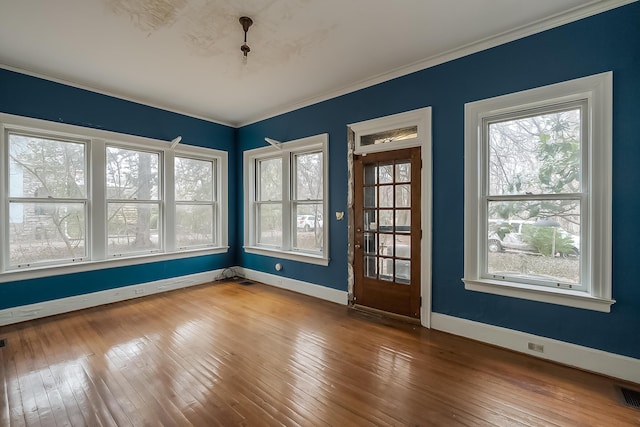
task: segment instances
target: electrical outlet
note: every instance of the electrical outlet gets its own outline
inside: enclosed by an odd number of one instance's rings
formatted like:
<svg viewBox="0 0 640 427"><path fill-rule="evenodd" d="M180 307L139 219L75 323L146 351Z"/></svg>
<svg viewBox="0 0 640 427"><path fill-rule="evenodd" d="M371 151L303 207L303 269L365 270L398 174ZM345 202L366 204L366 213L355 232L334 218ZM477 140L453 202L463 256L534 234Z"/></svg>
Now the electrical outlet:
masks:
<svg viewBox="0 0 640 427"><path fill-rule="evenodd" d="M139 295L144 294L144 290L142 289L136 289L135 292L136 295Z"/></svg>
<svg viewBox="0 0 640 427"><path fill-rule="evenodd" d="M530 342L528 344L528 349L534 351L542 353L544 353L544 345Z"/></svg>

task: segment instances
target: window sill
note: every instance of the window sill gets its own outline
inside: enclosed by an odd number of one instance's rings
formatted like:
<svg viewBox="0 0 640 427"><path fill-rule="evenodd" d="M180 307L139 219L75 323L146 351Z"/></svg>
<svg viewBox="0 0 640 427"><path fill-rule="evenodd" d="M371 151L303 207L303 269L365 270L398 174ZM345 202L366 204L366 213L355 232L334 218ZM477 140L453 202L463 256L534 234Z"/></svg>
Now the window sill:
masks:
<svg viewBox="0 0 640 427"><path fill-rule="evenodd" d="M302 252L292 251L286 251L261 247L249 246L243 246L246 253L261 255L285 259L306 263L319 265L328 266L330 260L320 255L316 255Z"/></svg>
<svg viewBox="0 0 640 427"><path fill-rule="evenodd" d="M228 252L229 246L221 246L223 247L203 248L166 253L158 253L120 257L109 257L109 259L89 261L52 266L45 266L11 270L0 274L0 283L39 278L112 268L156 262L172 260L208 255L226 253Z"/></svg>
<svg viewBox="0 0 640 427"><path fill-rule="evenodd" d="M615 303L615 300L597 297L590 295L585 292L572 290L551 288L508 282L497 281L486 279L462 279L465 284L465 289L493 294L561 305L609 313L611 305Z"/></svg>

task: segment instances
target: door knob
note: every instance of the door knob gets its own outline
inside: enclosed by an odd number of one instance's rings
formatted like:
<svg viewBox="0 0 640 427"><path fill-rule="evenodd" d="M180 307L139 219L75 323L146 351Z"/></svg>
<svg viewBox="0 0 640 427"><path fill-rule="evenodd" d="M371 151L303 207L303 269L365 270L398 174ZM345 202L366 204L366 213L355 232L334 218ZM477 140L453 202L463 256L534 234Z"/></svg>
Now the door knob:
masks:
<svg viewBox="0 0 640 427"><path fill-rule="evenodd" d="M360 244L356 244L353 246L357 249L361 248L361 245Z"/></svg>

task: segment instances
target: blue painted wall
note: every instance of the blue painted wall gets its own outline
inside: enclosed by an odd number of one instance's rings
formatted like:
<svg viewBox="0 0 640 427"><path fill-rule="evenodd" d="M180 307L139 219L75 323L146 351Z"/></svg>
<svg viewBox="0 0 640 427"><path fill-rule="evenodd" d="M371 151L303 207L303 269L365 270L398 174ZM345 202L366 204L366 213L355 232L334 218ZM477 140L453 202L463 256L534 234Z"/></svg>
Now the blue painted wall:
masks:
<svg viewBox="0 0 640 427"><path fill-rule="evenodd" d="M334 211L347 211L347 146L346 124L429 106L433 108L433 311L458 317L500 326L633 357L640 358L640 287L637 283L640 199L637 194L640 183L640 140L638 128L640 113L640 2L620 8L327 101L240 128L238 132L238 146L241 151L265 145L263 138L267 136L279 140L289 140L326 132L330 134L330 266L323 267L282 260L284 276L342 290L347 290L347 221L335 221ZM464 103L599 73L610 70L614 71L613 220L613 295L617 302L609 314L467 291L460 280L463 275ZM238 262L245 267L275 274L273 258L244 253L238 244ZM237 182L242 182L242 159L239 155L235 160ZM238 216L242 217L243 203L241 197L237 201ZM238 243L243 240L243 231L238 229Z"/></svg>
<svg viewBox="0 0 640 427"><path fill-rule="evenodd" d="M617 9L384 83L237 129L227 127L115 98L0 69L0 112L167 140L182 134L184 143L229 151L230 171L229 243L232 247L230 253L0 284L0 309L74 295L237 265L274 274L274 258L245 254L241 248L243 240L242 151L265 145L264 136L280 140L289 140L327 132L330 136L329 173L330 266L324 267L282 260L284 276L342 290L347 288L347 221L336 221L333 211L346 211L347 195L346 125L351 123L428 106L433 106L433 306L435 312L492 324L633 357L640 358L640 288L637 284L637 244L640 233L640 198L636 195L640 184L640 144L637 128L640 104L640 2ZM464 103L602 72L614 70L613 280L615 304L609 314L466 291L460 279L463 275Z"/></svg>
<svg viewBox="0 0 640 427"><path fill-rule="evenodd" d="M170 140L181 134L183 144L194 145L228 151L230 164L234 163L236 129L104 95L5 70L0 69L0 112L164 140ZM184 275L198 273L236 265L235 253L232 248L227 254L211 255L184 259L108 269L6 283L0 283L0 309L97 291ZM237 216L230 213L229 218L229 241L232 247L237 238ZM231 207L236 205L237 187L235 180L229 180L229 195Z"/></svg>

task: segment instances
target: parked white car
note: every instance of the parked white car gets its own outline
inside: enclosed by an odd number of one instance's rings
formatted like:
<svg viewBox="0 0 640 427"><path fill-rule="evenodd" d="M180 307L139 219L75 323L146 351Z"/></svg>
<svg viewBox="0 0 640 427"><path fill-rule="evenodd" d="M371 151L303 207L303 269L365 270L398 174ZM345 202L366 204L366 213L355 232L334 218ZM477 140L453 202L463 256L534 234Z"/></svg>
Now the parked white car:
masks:
<svg viewBox="0 0 640 427"><path fill-rule="evenodd" d="M317 228L322 229L323 225L322 217L319 216L317 217L313 215L297 215L297 230L309 231L314 230Z"/></svg>
<svg viewBox="0 0 640 427"><path fill-rule="evenodd" d="M554 227L559 236L565 238L569 237L573 243L572 250L568 253L561 253L562 256L577 256L580 252L580 237L572 234L560 227L560 224L554 221L547 221L543 220L539 221L519 220L504 221L500 220L489 220L488 247L489 252L504 252L505 250L514 251L537 253L537 249L524 241L522 237L523 226L527 225L547 227Z"/></svg>

